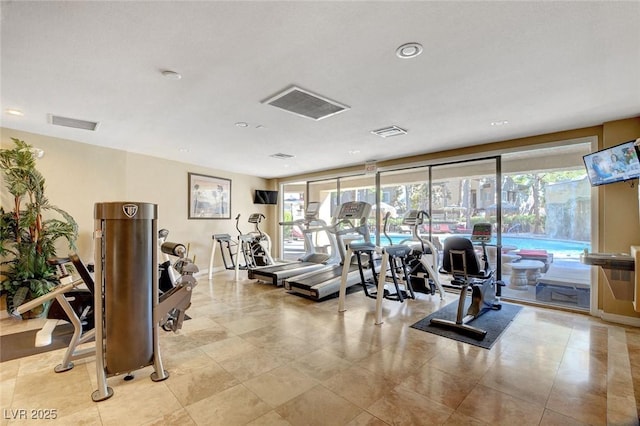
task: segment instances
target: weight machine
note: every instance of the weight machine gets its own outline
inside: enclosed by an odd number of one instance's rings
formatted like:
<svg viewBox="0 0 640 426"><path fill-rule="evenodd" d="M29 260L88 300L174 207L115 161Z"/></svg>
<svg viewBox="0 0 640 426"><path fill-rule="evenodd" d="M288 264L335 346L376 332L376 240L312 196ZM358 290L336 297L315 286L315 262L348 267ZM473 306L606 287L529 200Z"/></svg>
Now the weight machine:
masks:
<svg viewBox="0 0 640 426"><path fill-rule="evenodd" d="M98 389L91 395L95 402L110 398L114 391L107 385L106 378L124 373L129 377L132 371L150 365L155 366L151 377L153 381L165 380L170 376L163 367L160 355L158 333L159 328L176 332L180 329L190 302L192 291L197 282L193 276L198 268L186 258L186 249L180 244L163 242L162 252L179 256L179 276L172 287L163 292L159 291L156 236L157 206L151 203L96 203L94 212L95 222L95 281L77 255L71 254L68 258L55 261L62 265L70 260L81 279L65 279L53 290L45 295L18 307L15 313L20 314L55 298L74 328L74 333L63 358L63 362L54 368L54 372L63 372L72 369L74 360L95 355ZM85 329L79 313L71 304L71 292L83 283L94 295L94 328ZM96 343L95 348L78 349L78 346L94 339Z"/></svg>

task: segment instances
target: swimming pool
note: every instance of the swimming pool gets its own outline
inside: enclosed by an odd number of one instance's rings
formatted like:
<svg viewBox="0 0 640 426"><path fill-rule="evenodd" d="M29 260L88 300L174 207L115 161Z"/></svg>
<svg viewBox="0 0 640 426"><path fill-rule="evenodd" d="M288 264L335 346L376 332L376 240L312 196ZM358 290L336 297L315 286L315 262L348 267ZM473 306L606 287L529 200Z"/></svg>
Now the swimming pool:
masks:
<svg viewBox="0 0 640 426"><path fill-rule="evenodd" d="M521 249L533 249L546 250L551 253L557 258L564 258L579 259L580 254L584 253L584 250L591 251L591 247L589 242L576 241L556 240L544 238L537 238L529 236L517 236L509 235L502 237L502 243L503 247L508 246L515 247L514 250ZM406 234L389 234L394 244L398 244L402 241L411 237ZM441 242L451 236L461 236L469 239L470 234L440 234L435 236L439 237ZM385 244L389 241L381 234L381 243ZM496 244L495 236L490 244ZM375 235L372 235L372 241L375 241Z"/></svg>

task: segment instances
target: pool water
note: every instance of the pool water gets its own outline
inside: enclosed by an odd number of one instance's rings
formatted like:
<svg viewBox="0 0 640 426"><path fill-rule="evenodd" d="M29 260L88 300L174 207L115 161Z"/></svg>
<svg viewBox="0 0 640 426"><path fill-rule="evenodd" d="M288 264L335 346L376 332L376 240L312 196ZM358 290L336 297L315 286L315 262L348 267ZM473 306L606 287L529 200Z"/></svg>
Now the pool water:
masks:
<svg viewBox="0 0 640 426"><path fill-rule="evenodd" d="M554 254L555 258L564 258L579 259L580 254L584 253L585 250L591 252L591 247L589 242L575 241L555 240L543 238L534 238L526 236L502 236L502 245L516 247L514 250L521 249L531 249L546 250ZM406 240L411 237L406 234L389 234L394 244L399 244L402 240ZM442 242L448 237L453 235L447 234L442 235L437 235ZM381 236L381 243L385 245L388 241L384 236ZM458 236L469 238L470 234L454 234ZM496 244L495 236L489 244ZM375 241L375 236L372 236L372 241Z"/></svg>

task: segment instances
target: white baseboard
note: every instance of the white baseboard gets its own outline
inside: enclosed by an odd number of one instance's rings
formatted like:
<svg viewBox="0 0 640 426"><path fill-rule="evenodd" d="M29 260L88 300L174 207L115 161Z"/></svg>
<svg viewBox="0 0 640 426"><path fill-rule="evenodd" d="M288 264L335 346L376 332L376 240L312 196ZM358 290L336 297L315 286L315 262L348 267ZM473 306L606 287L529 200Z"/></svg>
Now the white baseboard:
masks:
<svg viewBox="0 0 640 426"><path fill-rule="evenodd" d="M607 313L599 309L598 316L603 320L609 322L631 326L640 327L640 317L631 317L622 315Z"/></svg>
<svg viewBox="0 0 640 426"><path fill-rule="evenodd" d="M203 269L205 270L200 270L196 273L193 276L196 278L207 278L208 274L208 269ZM215 273L215 269L214 267L214 271Z"/></svg>
<svg viewBox="0 0 640 426"><path fill-rule="evenodd" d="M208 279L208 269L204 269L197 272L199 273L194 274L194 277L198 278L200 277ZM218 266L213 268L213 274L228 270L223 266Z"/></svg>

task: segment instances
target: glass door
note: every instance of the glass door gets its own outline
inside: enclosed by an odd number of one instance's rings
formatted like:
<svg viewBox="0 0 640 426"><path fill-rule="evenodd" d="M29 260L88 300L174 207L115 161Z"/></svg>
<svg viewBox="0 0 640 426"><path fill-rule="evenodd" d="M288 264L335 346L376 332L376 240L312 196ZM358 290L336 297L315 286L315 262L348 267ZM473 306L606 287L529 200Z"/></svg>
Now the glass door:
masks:
<svg viewBox="0 0 640 426"><path fill-rule="evenodd" d="M283 195L282 210L281 214L282 222L286 224L281 227L281 236L283 251L281 258L292 261L298 259L304 251L304 239L303 230L300 225L290 224L304 218L306 182L295 183L285 184L281 186L281 191Z"/></svg>
<svg viewBox="0 0 640 426"><path fill-rule="evenodd" d="M590 310L591 267L580 262L580 254L591 249L591 189L581 157L591 151L590 143L577 143L549 148L535 149L502 155L503 181L502 195L503 249L504 280L507 285L502 289L504 297L584 310Z"/></svg>
<svg viewBox="0 0 640 426"><path fill-rule="evenodd" d="M369 203L372 207L370 216L367 220L369 228L371 232L371 241L374 242L376 233L378 228L378 224L376 210L376 178L374 174L361 175L339 178L339 204L351 201L361 201ZM357 223L353 225L359 225Z"/></svg>
<svg viewBox="0 0 640 426"><path fill-rule="evenodd" d="M380 194L381 212L391 211L388 234L394 244L412 237L411 236L412 229L402 225L402 219L409 210L417 210L430 211L430 205L429 196L430 192L429 177L429 167L418 167L414 168L380 173ZM428 237L429 224L425 224L419 231ZM389 243L381 236L383 245Z"/></svg>
<svg viewBox="0 0 640 426"><path fill-rule="evenodd" d="M429 229L432 235L432 240L437 246L441 246L447 238L455 235L470 238L475 224L480 223L490 223L492 231L492 242L486 247L490 268L496 271L496 275L499 280L502 272L497 261L498 255L498 248L501 244L500 223L500 218L499 214L501 205L498 195L500 191L501 183L499 179L499 158L484 159L439 165L431 167L431 223ZM443 284L451 277L441 276ZM479 256L482 250L478 247Z"/></svg>

